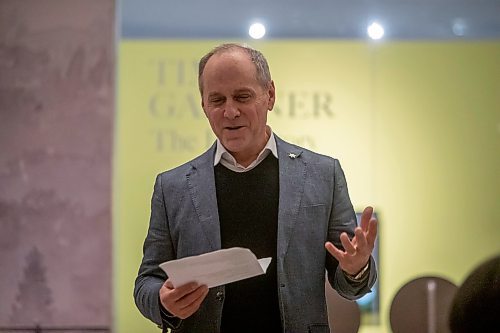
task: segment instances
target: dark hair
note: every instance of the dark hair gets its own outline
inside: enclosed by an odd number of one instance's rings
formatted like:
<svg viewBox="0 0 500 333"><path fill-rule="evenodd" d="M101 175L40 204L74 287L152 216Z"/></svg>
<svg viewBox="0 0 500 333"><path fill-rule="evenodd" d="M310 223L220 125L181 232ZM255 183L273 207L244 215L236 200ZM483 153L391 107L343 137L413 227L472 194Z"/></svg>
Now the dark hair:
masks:
<svg viewBox="0 0 500 333"><path fill-rule="evenodd" d="M492 332L500 328L500 256L496 256L480 265L470 274L459 288L454 298L451 309L449 320L450 329L452 333L461 333Z"/></svg>
<svg viewBox="0 0 500 333"><path fill-rule="evenodd" d="M266 59L263 54L259 51L254 49L249 46L241 44L231 43L225 43L217 46L208 53L201 58L199 62L198 81L199 89L202 96L203 94L203 87L202 78L204 69L208 61L213 55L225 52L228 52L236 50L241 50L248 54L251 60L254 64L256 68L256 77L258 81L264 88L268 87L271 81L271 76L268 64Z"/></svg>

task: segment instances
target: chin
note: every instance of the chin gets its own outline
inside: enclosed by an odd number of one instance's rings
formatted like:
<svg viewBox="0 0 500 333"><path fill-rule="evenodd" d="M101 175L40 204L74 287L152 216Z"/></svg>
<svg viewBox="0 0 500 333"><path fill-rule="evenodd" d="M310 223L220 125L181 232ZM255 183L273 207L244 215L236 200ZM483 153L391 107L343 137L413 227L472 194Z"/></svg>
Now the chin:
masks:
<svg viewBox="0 0 500 333"><path fill-rule="evenodd" d="M243 150L244 150L245 146L242 140L224 140L223 143L224 147L229 151L232 153L237 153Z"/></svg>
<svg viewBox="0 0 500 333"><path fill-rule="evenodd" d="M239 145L235 145L227 144L223 146L229 151L229 152L233 154L233 153L237 153L241 151L242 149Z"/></svg>

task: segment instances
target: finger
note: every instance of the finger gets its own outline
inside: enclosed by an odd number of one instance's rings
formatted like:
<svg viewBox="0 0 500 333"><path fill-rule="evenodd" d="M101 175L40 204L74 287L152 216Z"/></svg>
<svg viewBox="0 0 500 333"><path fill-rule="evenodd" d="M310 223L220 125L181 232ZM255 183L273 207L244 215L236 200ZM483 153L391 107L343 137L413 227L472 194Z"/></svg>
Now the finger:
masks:
<svg viewBox="0 0 500 333"><path fill-rule="evenodd" d="M364 209L364 210L361 217L361 227L365 232L368 231L369 222L373 214L373 208L369 206Z"/></svg>
<svg viewBox="0 0 500 333"><path fill-rule="evenodd" d="M354 255L356 251L356 249L349 239L348 235L345 232L340 235L340 240L346 252L350 255Z"/></svg>
<svg viewBox="0 0 500 333"><path fill-rule="evenodd" d="M201 286L205 288L202 288L200 289L201 293L195 298L192 301L188 306L183 309L188 309L196 311L199 307L208 294L209 290L207 286Z"/></svg>
<svg viewBox="0 0 500 333"><path fill-rule="evenodd" d="M356 242L356 248L358 251L362 250L363 252L367 249L368 245L366 237L364 231L359 227L358 226L355 230Z"/></svg>
<svg viewBox="0 0 500 333"><path fill-rule="evenodd" d="M160 291L160 300L163 306L172 314L180 318L183 316L184 311L183 309L187 307L197 298L199 294L204 292L205 289L209 289L205 286L200 286L196 288L191 292L186 294L179 298L179 289L183 292L193 284L191 283L182 286L176 289L171 290L167 288L162 287Z"/></svg>
<svg viewBox="0 0 500 333"><path fill-rule="evenodd" d="M344 251L342 251L336 247L335 246L334 244L330 242L326 242L325 245L325 247L330 254L338 261L342 261L345 255L344 256Z"/></svg>
<svg viewBox="0 0 500 333"><path fill-rule="evenodd" d="M185 311L185 309L192 307L192 304L196 302L199 298L208 293L208 287L205 285L201 285L196 289L179 300L178 300L176 305L181 311Z"/></svg>
<svg viewBox="0 0 500 333"><path fill-rule="evenodd" d="M174 289L174 287L171 281L169 280L171 279L167 279L167 281L165 281L164 286L169 289Z"/></svg>
<svg viewBox="0 0 500 333"><path fill-rule="evenodd" d="M376 218L372 218L370 221L368 231L366 237L367 238L367 242L373 247L375 243L376 235L377 237L378 227L378 222Z"/></svg>
<svg viewBox="0 0 500 333"><path fill-rule="evenodd" d="M194 299L192 303L180 310L179 315L180 319L185 319L190 316L198 310L201 305L201 304L206 297L209 291L209 289L208 288L204 288L202 293L196 298Z"/></svg>
<svg viewBox="0 0 500 333"><path fill-rule="evenodd" d="M171 298L173 301L177 301L196 290L199 286L197 282L190 282L188 283L173 289L171 289L170 294Z"/></svg>

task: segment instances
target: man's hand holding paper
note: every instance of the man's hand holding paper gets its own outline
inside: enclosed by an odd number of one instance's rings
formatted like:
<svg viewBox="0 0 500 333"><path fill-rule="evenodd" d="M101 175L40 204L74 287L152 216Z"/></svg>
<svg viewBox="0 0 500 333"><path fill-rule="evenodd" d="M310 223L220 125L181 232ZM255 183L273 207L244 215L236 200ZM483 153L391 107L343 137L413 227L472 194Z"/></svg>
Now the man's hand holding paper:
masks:
<svg viewBox="0 0 500 333"><path fill-rule="evenodd" d="M196 256L188 257L170 261L159 265L166 272L169 277L160 290L160 300L164 308L170 312L173 316L184 319L196 312L208 293L209 288L264 274L265 274L272 258L264 258L257 260L256 256L248 249L242 248L231 248L216 251Z"/></svg>

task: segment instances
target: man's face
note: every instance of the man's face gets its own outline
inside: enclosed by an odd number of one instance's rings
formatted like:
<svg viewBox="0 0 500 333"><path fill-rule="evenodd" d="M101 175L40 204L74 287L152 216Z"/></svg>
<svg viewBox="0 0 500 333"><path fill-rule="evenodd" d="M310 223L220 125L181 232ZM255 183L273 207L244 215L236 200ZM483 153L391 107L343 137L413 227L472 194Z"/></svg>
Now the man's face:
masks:
<svg viewBox="0 0 500 333"><path fill-rule="evenodd" d="M242 165L249 165L266 144L268 138L266 132L267 112L273 108L275 97L274 83L270 83L269 87L265 88L256 80L256 69L249 56L241 50L234 50L213 55L207 63L203 71L202 80L203 87L202 106L213 131L222 144L236 159Z"/></svg>

